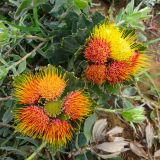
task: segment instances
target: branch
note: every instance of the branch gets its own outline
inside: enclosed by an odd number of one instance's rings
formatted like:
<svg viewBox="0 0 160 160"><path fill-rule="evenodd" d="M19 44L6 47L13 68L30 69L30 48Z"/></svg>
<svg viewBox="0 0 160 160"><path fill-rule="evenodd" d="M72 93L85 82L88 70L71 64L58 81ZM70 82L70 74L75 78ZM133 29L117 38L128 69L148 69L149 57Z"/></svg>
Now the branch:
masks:
<svg viewBox="0 0 160 160"><path fill-rule="evenodd" d="M13 64L6 69L9 70L18 65L29 57L40 48L41 48L42 45L43 47L44 42L41 43L30 52L27 54L21 59Z"/></svg>
<svg viewBox="0 0 160 160"><path fill-rule="evenodd" d="M15 129L15 127L11 125L3 123L4 122L0 122L0 127L6 127L10 128Z"/></svg>
<svg viewBox="0 0 160 160"><path fill-rule="evenodd" d="M76 156L85 152L87 151L85 150L91 150L91 147L90 146L86 146L81 148L80 148L77 150L70 152L69 153L68 157L71 158L72 156Z"/></svg>
<svg viewBox="0 0 160 160"><path fill-rule="evenodd" d="M6 97L0 97L0 101L5 101L13 98L11 97L13 96L8 96Z"/></svg>
<svg viewBox="0 0 160 160"><path fill-rule="evenodd" d="M25 35L26 40L27 39L38 40L45 42L46 40L46 39L41 37L30 35Z"/></svg>
<svg viewBox="0 0 160 160"><path fill-rule="evenodd" d="M137 89L137 91L141 98L141 101L145 103L148 103L155 107L159 109L160 107L158 103L153 100L150 99L143 94L142 94L138 85L136 81L135 85Z"/></svg>
<svg viewBox="0 0 160 160"><path fill-rule="evenodd" d="M46 146L47 142L45 141L43 142L42 143L28 158L24 159L26 160L33 160L36 155Z"/></svg>

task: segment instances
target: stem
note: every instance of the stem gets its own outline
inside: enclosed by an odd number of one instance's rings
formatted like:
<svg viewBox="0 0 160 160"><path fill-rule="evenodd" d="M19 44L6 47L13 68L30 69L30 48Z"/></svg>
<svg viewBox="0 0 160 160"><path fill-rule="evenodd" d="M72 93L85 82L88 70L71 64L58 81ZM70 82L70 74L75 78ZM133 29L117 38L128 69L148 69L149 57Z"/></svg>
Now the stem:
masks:
<svg viewBox="0 0 160 160"><path fill-rule="evenodd" d="M13 137L16 133L17 132L13 132L2 144L1 142L1 147L5 145L9 140L13 138Z"/></svg>
<svg viewBox="0 0 160 160"><path fill-rule="evenodd" d="M27 54L21 59L13 64L6 69L9 70L18 65L22 62L24 61L36 51L40 48L41 48L41 46L45 43L43 42L41 43L29 53Z"/></svg>
<svg viewBox="0 0 160 160"><path fill-rule="evenodd" d="M39 27L38 17L37 8L35 6L33 9L33 15L35 22L36 26Z"/></svg>
<svg viewBox="0 0 160 160"><path fill-rule="evenodd" d="M6 127L15 129L16 128L12 125L6 124L2 122L0 122L0 127Z"/></svg>
<svg viewBox="0 0 160 160"><path fill-rule="evenodd" d="M13 96L8 96L6 97L0 97L0 101L5 101L13 98L11 97Z"/></svg>
<svg viewBox="0 0 160 160"><path fill-rule="evenodd" d="M24 159L27 160L33 160L34 157L46 146L47 142L45 141L31 154L28 158Z"/></svg>
<svg viewBox="0 0 160 160"><path fill-rule="evenodd" d="M160 107L159 108L159 103L155 102L155 101L150 99L147 97L142 93L141 92L140 88L139 87L137 82L136 81L135 85L137 89L137 91L141 98L141 101L145 103L148 103L154 106L154 107L159 109Z"/></svg>
<svg viewBox="0 0 160 160"><path fill-rule="evenodd" d="M41 37L30 35L25 35L26 40L27 39L38 40L42 41L46 41L46 39Z"/></svg>
<svg viewBox="0 0 160 160"><path fill-rule="evenodd" d="M118 113L122 111L122 109L114 109L116 110L111 109L99 108L94 109L97 111L109 112L112 113Z"/></svg>

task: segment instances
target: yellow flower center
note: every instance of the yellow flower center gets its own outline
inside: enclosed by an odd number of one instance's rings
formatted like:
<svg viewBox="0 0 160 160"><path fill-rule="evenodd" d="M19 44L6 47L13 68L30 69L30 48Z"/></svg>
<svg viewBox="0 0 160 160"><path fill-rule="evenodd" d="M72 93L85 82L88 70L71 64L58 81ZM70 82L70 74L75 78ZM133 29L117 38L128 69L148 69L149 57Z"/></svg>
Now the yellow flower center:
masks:
<svg viewBox="0 0 160 160"><path fill-rule="evenodd" d="M47 103L44 108L45 108L45 110L49 116L54 117L55 117L61 113L61 104L62 102L58 100L59 101L55 101L49 102Z"/></svg>

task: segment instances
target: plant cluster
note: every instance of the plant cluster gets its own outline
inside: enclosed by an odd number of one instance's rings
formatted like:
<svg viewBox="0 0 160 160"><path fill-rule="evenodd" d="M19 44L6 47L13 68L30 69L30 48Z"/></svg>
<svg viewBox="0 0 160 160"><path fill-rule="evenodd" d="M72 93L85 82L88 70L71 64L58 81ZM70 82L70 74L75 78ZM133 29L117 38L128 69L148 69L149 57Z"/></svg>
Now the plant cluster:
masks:
<svg viewBox="0 0 160 160"><path fill-rule="evenodd" d="M23 159L30 160L35 158L52 160L57 159L87 159L111 158L117 156L122 152L126 152L126 148L132 150L136 145L123 138L123 126L131 130L136 132L137 126L145 121L149 125L144 106L148 104L148 100L140 91L138 84L144 75L148 75L146 71L149 67L150 63L150 58L145 51L148 47L148 43L144 43L139 39L139 33L145 29L144 22L149 16L151 9L148 7L143 8L142 3L135 7L134 0L133 0L115 16L105 16L98 12L90 13L90 8L95 5L91 0L85 0L12 0L0 2L0 11L3 11L0 17L0 82L1 88L0 97L0 122L0 160L19 160ZM124 123L116 116L122 126L113 126L109 117L117 115L123 119ZM151 105L155 107L158 104L152 101ZM159 92L155 89L156 93L159 97ZM142 157L148 157L144 153ZM155 116L154 112L151 116Z"/></svg>

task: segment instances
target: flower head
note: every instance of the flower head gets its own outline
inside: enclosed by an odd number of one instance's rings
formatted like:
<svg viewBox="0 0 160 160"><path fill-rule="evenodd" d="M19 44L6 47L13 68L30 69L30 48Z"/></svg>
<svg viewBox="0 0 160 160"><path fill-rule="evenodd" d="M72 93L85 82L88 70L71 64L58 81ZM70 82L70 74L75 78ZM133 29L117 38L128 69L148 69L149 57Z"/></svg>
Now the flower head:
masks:
<svg viewBox="0 0 160 160"><path fill-rule="evenodd" d="M120 83L124 81L129 79L130 77L130 64L126 62L116 61L111 64L110 65L108 68L107 73L107 79L109 82L109 83L113 84Z"/></svg>
<svg viewBox="0 0 160 160"><path fill-rule="evenodd" d="M68 96L67 95L64 101L63 106L65 114L69 115L72 120L78 120L76 119L80 120L87 116L91 111L91 107L92 105L90 99L80 91L73 91L75 92L71 92Z"/></svg>
<svg viewBox="0 0 160 160"><path fill-rule="evenodd" d="M133 49L136 49L135 40L135 36L132 31L129 33L124 30L120 30L120 28L115 26L114 24L108 24L104 23L104 24L99 25L95 27L91 36L89 39L90 41L96 39L101 39L101 41L106 42L107 46L108 46L109 43L109 51L110 55L109 58L111 58L114 60L121 61L125 61L129 60L133 53ZM97 45L99 52L102 52L98 46L99 45ZM108 57L108 53L106 57L107 59ZM90 52L92 52L91 50ZM103 47L104 49L104 46Z"/></svg>
<svg viewBox="0 0 160 160"><path fill-rule="evenodd" d="M49 117L44 113L43 109L38 107L39 106L29 106L27 107L26 107L15 110L14 116L16 121L18 125L16 126L16 130L19 132L24 133L22 134L27 135L36 138L42 138L46 130L49 123Z"/></svg>
<svg viewBox="0 0 160 160"><path fill-rule="evenodd" d="M34 138L39 138L46 141L50 144L57 148L59 148L66 145L68 141L70 141L72 137L74 129L72 125L72 121L76 121L84 119L91 111L91 102L88 96L79 91L75 91L69 94L63 99L61 95L66 86L66 82L64 79L64 75L60 74L56 68L52 66L43 68L34 75L30 73L23 74L15 79L14 83L15 96L20 103L27 104L27 106L22 107L15 110L14 113L15 120L17 124L16 129L19 133L20 132L25 135L30 136Z"/></svg>
<svg viewBox="0 0 160 160"><path fill-rule="evenodd" d="M64 75L63 77L62 75L58 73L58 71L55 67L51 66L47 67L46 67L39 71L39 72L37 76L39 81L38 85L37 89L38 88L39 93L41 96L41 97L46 99L47 100L53 100L60 96L62 93L65 87L66 87L66 83L64 79Z"/></svg>
<svg viewBox="0 0 160 160"><path fill-rule="evenodd" d="M21 75L16 77L14 80L13 84L14 90L14 95L19 102L23 104L32 104L36 102L39 98L39 94L37 86L38 86L38 81L36 77L31 73L25 73Z"/></svg>
<svg viewBox="0 0 160 160"><path fill-rule="evenodd" d="M88 66L85 71L85 75L88 80L96 84L100 85L106 81L106 77L107 69L105 65L96 65L92 64L94 65L88 65Z"/></svg>
<svg viewBox="0 0 160 160"><path fill-rule="evenodd" d="M89 61L93 62L97 64L104 64L107 60L108 56L109 58L110 48L109 43L106 42L106 40L98 38L91 38L88 43L86 48L85 49L85 58Z"/></svg>
<svg viewBox="0 0 160 160"><path fill-rule="evenodd" d="M46 140L47 140L48 143L53 145L57 148L59 148L66 145L68 141L70 141L72 137L73 131L74 130L72 126L68 121L57 119L53 119L50 123L46 131L46 134L45 134L43 139Z"/></svg>

